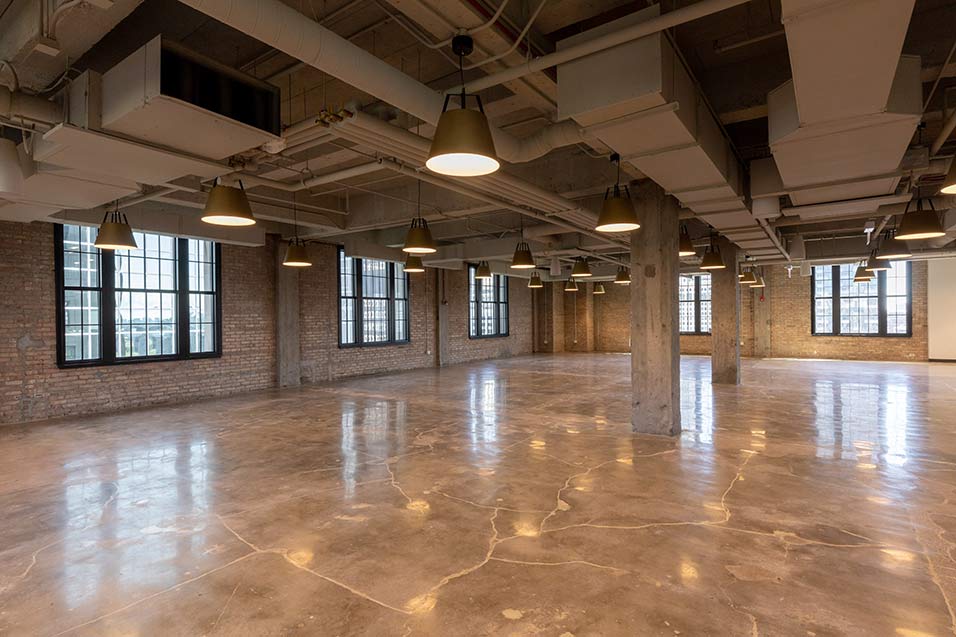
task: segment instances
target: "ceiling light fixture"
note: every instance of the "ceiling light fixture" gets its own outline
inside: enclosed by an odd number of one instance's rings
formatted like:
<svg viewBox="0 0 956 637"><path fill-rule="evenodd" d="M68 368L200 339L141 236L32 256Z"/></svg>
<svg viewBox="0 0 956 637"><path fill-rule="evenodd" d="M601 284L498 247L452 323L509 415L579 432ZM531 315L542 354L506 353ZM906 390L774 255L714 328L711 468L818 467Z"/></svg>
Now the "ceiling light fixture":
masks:
<svg viewBox="0 0 956 637"><path fill-rule="evenodd" d="M890 270L892 267L890 262L886 260L878 260L876 256L876 251L874 251L866 262L865 269L867 271L873 273L880 271Z"/></svg>
<svg viewBox="0 0 956 637"><path fill-rule="evenodd" d="M710 241L710 244L705 253L702 261L700 265L700 269L705 270L710 270L725 269L726 267L721 255L719 247L716 242L716 237L712 233Z"/></svg>
<svg viewBox="0 0 956 637"><path fill-rule="evenodd" d="M766 283L764 278L762 275L758 275L754 283L749 286L752 288L766 288Z"/></svg>
<svg viewBox="0 0 956 637"><path fill-rule="evenodd" d="M628 285L632 282L628 271L625 266L621 265L618 269L614 282L615 284L624 285Z"/></svg>
<svg viewBox="0 0 956 637"><path fill-rule="evenodd" d="M106 213L100 226L94 244L96 248L107 250L137 250L138 246L136 242L130 225L125 214L120 211L117 203L114 210Z"/></svg>
<svg viewBox="0 0 956 637"><path fill-rule="evenodd" d="M480 261L477 267L475 275L475 279L484 280L488 280L492 279L492 274L489 265L487 261Z"/></svg>
<svg viewBox="0 0 956 637"><path fill-rule="evenodd" d="M535 272L531 274L531 277L527 287L534 289L543 288L543 283L539 273Z"/></svg>
<svg viewBox="0 0 956 637"><path fill-rule="evenodd" d="M696 250L691 239L687 226L685 224L680 227L679 248L679 252L678 250L679 257L692 256L696 256Z"/></svg>
<svg viewBox="0 0 956 637"><path fill-rule="evenodd" d="M897 260L906 259L912 256L912 253L904 242L899 242L893 241L896 230L890 230L885 233L884 238L881 242L876 254L876 258L882 260Z"/></svg>
<svg viewBox="0 0 956 637"><path fill-rule="evenodd" d="M458 55L461 86L460 105L458 109L448 110L450 95L446 95L443 107L431 145L426 165L429 170L439 174L462 177L487 175L496 171L500 168L487 118L484 113L480 96L473 94L478 106L478 111L467 108L463 64L464 57L472 53L474 46L472 38L466 35L458 35L452 39L452 50Z"/></svg>
<svg viewBox="0 0 956 637"><path fill-rule="evenodd" d="M247 226L254 225L256 221L252 213L248 198L245 193L241 179L238 188L221 184L217 177L208 195L201 219L205 223L224 226Z"/></svg>
<svg viewBox="0 0 956 637"><path fill-rule="evenodd" d="M951 161L949 170L941 188L940 193L950 195L956 194L956 157Z"/></svg>
<svg viewBox="0 0 956 637"><path fill-rule="evenodd" d="M748 285L752 286L757 282L757 278L753 270L748 270L743 272L740 280L740 285Z"/></svg>
<svg viewBox="0 0 956 637"><path fill-rule="evenodd" d="M22 194L24 186L24 176L20 161L16 143L12 140L0 137L0 195L18 195Z"/></svg>
<svg viewBox="0 0 956 637"><path fill-rule="evenodd" d="M423 273L425 270L423 262L420 256L413 254L408 254L404 266L404 272L413 273Z"/></svg>
<svg viewBox="0 0 956 637"><path fill-rule="evenodd" d="M895 240L920 240L940 237L945 235L938 215L931 199L927 199L931 208L925 211L922 206L923 198L918 198L917 203L917 211L909 212L910 202L908 202L898 226L897 232L895 236Z"/></svg>
<svg viewBox="0 0 956 637"><path fill-rule="evenodd" d="M596 295L602 295L606 294L606 292L603 283L596 283L594 287L593 294Z"/></svg>
<svg viewBox="0 0 956 637"><path fill-rule="evenodd" d="M311 267L312 263L308 256L305 241L299 238L298 234L296 196L296 192L292 192L292 202L294 221L294 234L292 239L290 239L282 265L289 267Z"/></svg>
<svg viewBox="0 0 956 637"><path fill-rule="evenodd" d="M616 165L616 180L613 186L606 189L603 205L595 230L602 232L627 232L636 230L640 227L630 194L628 185L620 186L620 156L616 153L611 153L610 158L611 163Z"/></svg>
<svg viewBox="0 0 956 637"><path fill-rule="evenodd" d="M418 254L431 254L437 252L437 247L435 242L428 227L427 221L422 217L421 210L421 182L419 179L418 184L418 202L417 215L412 221L409 229L407 233L403 251L407 253Z"/></svg>
<svg viewBox="0 0 956 637"><path fill-rule="evenodd" d="M864 264L860 264L856 270L853 281L859 283L864 282L868 282L873 279L874 275L872 272L867 271Z"/></svg>
<svg viewBox="0 0 956 637"><path fill-rule="evenodd" d="M512 261L510 267L513 269L534 269L536 266L535 261L529 246L528 242L522 239L516 246ZM520 233L523 238L523 219L521 219Z"/></svg>
<svg viewBox="0 0 956 637"><path fill-rule="evenodd" d="M572 278L580 278L591 277L592 275L586 258L582 257L575 260L571 275Z"/></svg>
<svg viewBox="0 0 956 637"><path fill-rule="evenodd" d="M564 292L578 292L578 287L576 281L573 279L568 279L564 287Z"/></svg>

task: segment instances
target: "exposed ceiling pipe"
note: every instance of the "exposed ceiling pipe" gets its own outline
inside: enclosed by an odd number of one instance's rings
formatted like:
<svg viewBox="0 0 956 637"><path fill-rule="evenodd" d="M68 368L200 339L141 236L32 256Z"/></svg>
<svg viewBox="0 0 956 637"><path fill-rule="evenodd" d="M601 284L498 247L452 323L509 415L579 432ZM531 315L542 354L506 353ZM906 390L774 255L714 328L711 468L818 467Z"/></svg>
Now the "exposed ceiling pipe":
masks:
<svg viewBox="0 0 956 637"><path fill-rule="evenodd" d="M184 4L295 58L356 88L388 103L432 125L437 125L443 107L444 97L377 57L303 15L280 0L179 0ZM508 161L528 161L552 149L547 146L548 136L544 135L536 141L536 154L524 148L523 143L504 131L491 127L498 156ZM725 4L732 2L739 4L749 0L705 0L705 3L719 2ZM556 138L565 138L572 130L565 128ZM581 137L570 143L583 141Z"/></svg>
<svg viewBox="0 0 956 637"><path fill-rule="evenodd" d="M44 124L53 125L62 122L62 111L57 104L48 100L16 91L0 86L0 116L9 119L24 119Z"/></svg>
<svg viewBox="0 0 956 637"><path fill-rule="evenodd" d="M745 4L751 0L703 0L692 5L674 10L658 17L601 37L542 56L521 64L467 83L466 92L476 92L518 79L530 74L593 54L640 38L657 33L738 5ZM461 85L445 90L446 94L460 93L462 89Z"/></svg>
<svg viewBox="0 0 956 637"><path fill-rule="evenodd" d="M939 134L933 142L930 151L930 157L935 156L946 142L956 127L956 109L944 123L943 127Z"/></svg>
<svg viewBox="0 0 956 637"><path fill-rule="evenodd" d="M234 173L231 177L242 181L245 186L254 187L258 186L267 187L288 192L296 192L317 186L341 181L379 171L383 168L381 161L376 161L319 175L303 180L288 182L270 179L242 173Z"/></svg>

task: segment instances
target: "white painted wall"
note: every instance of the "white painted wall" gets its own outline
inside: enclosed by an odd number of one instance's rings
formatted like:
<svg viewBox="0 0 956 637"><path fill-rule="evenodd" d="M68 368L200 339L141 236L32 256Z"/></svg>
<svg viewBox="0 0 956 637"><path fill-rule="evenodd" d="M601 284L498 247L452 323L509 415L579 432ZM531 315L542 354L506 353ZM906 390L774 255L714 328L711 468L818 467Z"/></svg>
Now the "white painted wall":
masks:
<svg viewBox="0 0 956 637"><path fill-rule="evenodd" d="M939 360L956 360L956 258L934 259L928 261L929 268L928 285L928 324L929 358Z"/></svg>

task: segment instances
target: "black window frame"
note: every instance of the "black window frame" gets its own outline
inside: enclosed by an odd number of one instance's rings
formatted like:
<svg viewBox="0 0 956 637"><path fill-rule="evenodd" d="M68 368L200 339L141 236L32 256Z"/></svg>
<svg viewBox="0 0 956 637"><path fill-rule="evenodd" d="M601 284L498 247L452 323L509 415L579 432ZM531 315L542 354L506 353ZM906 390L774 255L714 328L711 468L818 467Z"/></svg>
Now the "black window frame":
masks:
<svg viewBox="0 0 956 637"><path fill-rule="evenodd" d="M392 346L403 346L411 343L411 295L409 274L404 271L406 296L402 298L396 297L395 282L395 269L398 264L390 261L377 259L370 260L384 261L387 265L388 295L387 301L388 315L387 322L388 340L364 343L363 314L360 310L364 299L363 292L362 262L366 259L345 256L344 247L339 245L336 262L336 269L338 344L339 349ZM355 343L342 343L343 330L342 305L346 299L354 303L353 313L354 319ZM353 260L352 277L352 287L355 294L344 298L342 287L342 258L349 258ZM403 301L406 305L406 327L407 339L395 339L396 327L396 301ZM378 297L369 297L378 300L383 300Z"/></svg>
<svg viewBox="0 0 956 637"><path fill-rule="evenodd" d="M678 311L681 303L693 303L694 311L694 331L679 331L679 335L698 336L707 336L712 335L712 331L705 331L701 330L701 306L702 302L706 302L710 304L711 312L711 327L712 325L712 292L713 288L711 287L711 299L701 299L701 281L704 276L710 276L709 273L700 273L702 274L684 275L681 276L689 276L694 279L694 297L692 301L688 301L678 300ZM713 280L711 276L711 286L713 285ZM678 322L680 318L680 314L678 312Z"/></svg>
<svg viewBox="0 0 956 637"><path fill-rule="evenodd" d="M810 306L811 314L810 319L811 335L825 337L865 337L888 338L911 338L913 334L913 304L912 263L908 261L894 263L894 267L906 266L907 302L907 312L906 317L907 329L905 333L887 333L887 292L886 271L877 271L878 329L876 333L844 333L840 332L841 318L841 305L840 264L828 266L814 266L811 273L810 290ZM820 300L830 300L832 316L832 332L818 332L816 324L816 267L831 267L832 291L830 297L824 297Z"/></svg>
<svg viewBox="0 0 956 637"><path fill-rule="evenodd" d="M217 358L222 356L222 296L221 273L221 243L213 242L215 253L214 275L215 279L215 348L209 352L190 352L189 307L189 275L188 238L177 237L176 273L178 284L174 293L176 297L176 336L177 350L175 354L156 356L116 357L116 302L115 271L116 265L114 251L98 249L100 306L99 310L100 358L71 361L66 360L66 325L65 306L66 292L64 270L64 224L56 224L54 230L56 305L56 361L59 369L84 368L196 359Z"/></svg>
<svg viewBox="0 0 956 637"><path fill-rule="evenodd" d="M510 282L507 275L493 274L490 280L477 279L475 275L478 268L477 264L468 264L468 328L469 339L505 338L510 336L510 315L509 290ZM493 304L494 310L493 323L495 327L495 333L482 334L483 305L487 303ZM482 286L492 284L494 291L494 302L481 302ZM505 330L501 332L502 316L502 306L506 314L504 315ZM504 290L504 300L500 293ZM474 288L470 285L474 280ZM472 289L474 289L474 297L472 297ZM472 332L472 325L476 327Z"/></svg>

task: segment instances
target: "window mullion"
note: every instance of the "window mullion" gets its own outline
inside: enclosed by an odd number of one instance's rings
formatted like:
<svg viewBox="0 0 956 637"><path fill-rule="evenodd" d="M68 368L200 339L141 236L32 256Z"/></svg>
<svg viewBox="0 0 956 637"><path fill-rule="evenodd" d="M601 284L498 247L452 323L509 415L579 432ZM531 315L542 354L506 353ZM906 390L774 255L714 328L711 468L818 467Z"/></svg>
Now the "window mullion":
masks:
<svg viewBox="0 0 956 637"><path fill-rule="evenodd" d="M841 334L841 321L840 308L841 302L840 298L841 274L840 265L831 266L831 280L832 289L831 296L831 305L832 325L831 334L836 335Z"/></svg>
<svg viewBox="0 0 956 637"><path fill-rule="evenodd" d="M878 286L878 334L882 336L887 334L887 304L886 300L887 286L886 271L879 271L877 276Z"/></svg>
<svg viewBox="0 0 956 637"><path fill-rule="evenodd" d="M182 357L189 357L191 353L190 343L189 298L190 293L188 271L189 261L188 240L184 238L178 238L176 244L176 265L177 277L176 284L177 314L177 343L178 355Z"/></svg>
<svg viewBox="0 0 956 637"><path fill-rule="evenodd" d="M355 321L356 329L355 340L356 344L364 344L364 294L362 285L363 277L361 274L363 270L363 259L353 259L353 288L355 291L355 297L354 304L356 323Z"/></svg>
<svg viewBox="0 0 956 637"><path fill-rule="evenodd" d="M100 250L100 267L101 305L100 318L102 339L101 348L103 361L109 363L116 362L116 320L115 263L115 251L109 250Z"/></svg>
<svg viewBox="0 0 956 637"><path fill-rule="evenodd" d="M395 287L394 283L395 271L395 263L387 263L386 272L388 278L387 325L387 340L391 343L395 341Z"/></svg>

